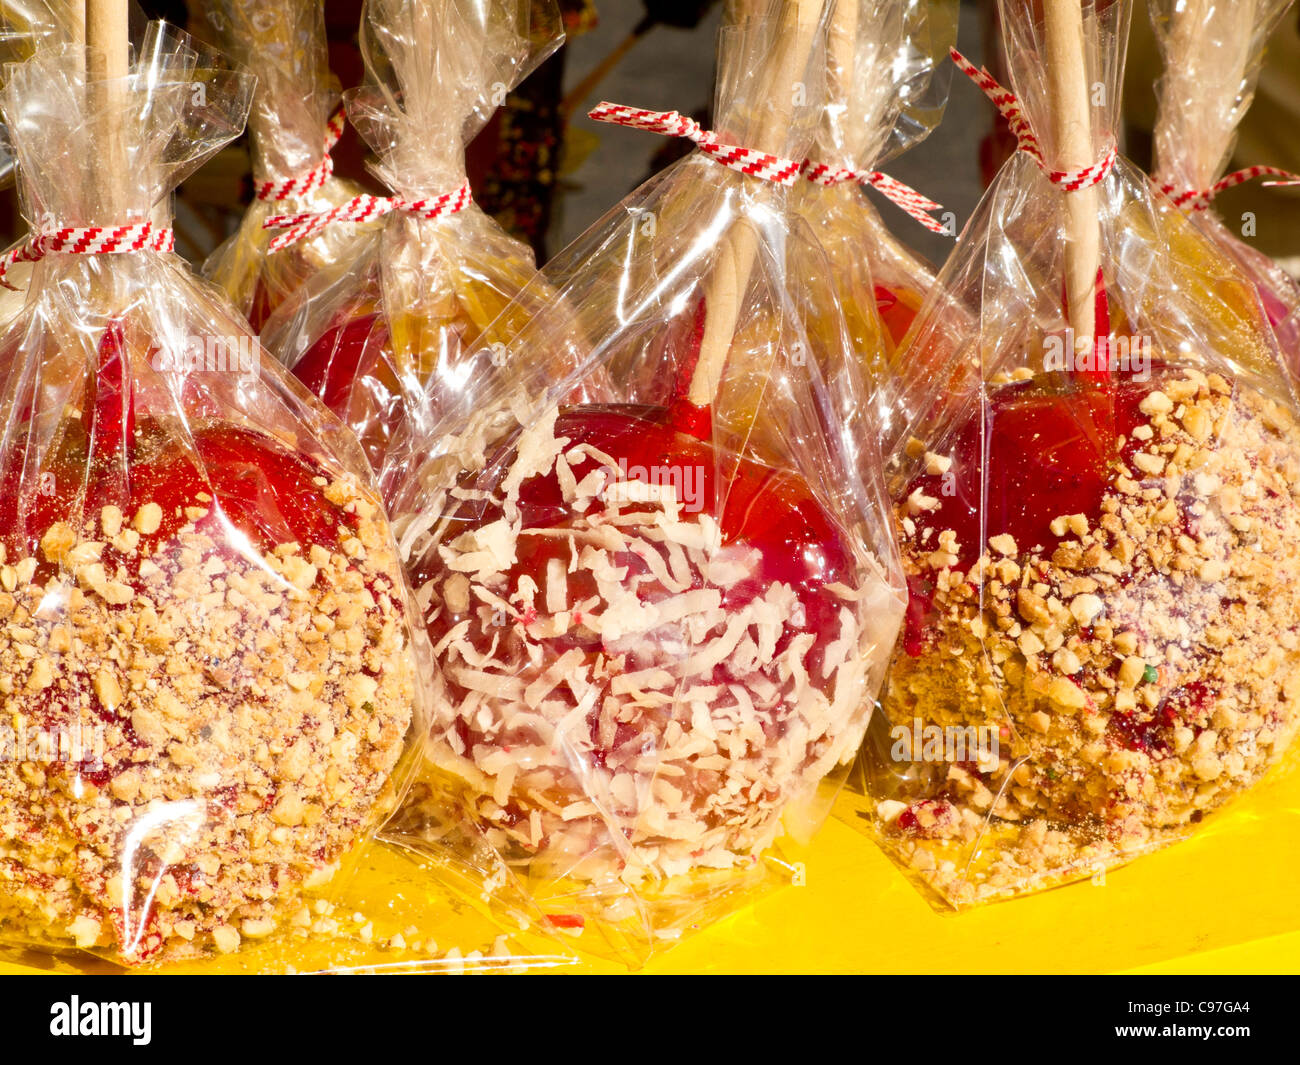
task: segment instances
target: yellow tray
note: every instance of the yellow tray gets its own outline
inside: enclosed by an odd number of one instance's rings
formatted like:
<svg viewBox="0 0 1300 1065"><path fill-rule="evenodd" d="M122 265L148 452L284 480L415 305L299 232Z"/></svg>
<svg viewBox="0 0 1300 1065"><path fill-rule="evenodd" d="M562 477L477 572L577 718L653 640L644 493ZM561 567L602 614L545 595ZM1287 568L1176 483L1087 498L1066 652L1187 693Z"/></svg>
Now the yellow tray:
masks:
<svg viewBox="0 0 1300 1065"><path fill-rule="evenodd" d="M837 802L836 814L815 840L806 861L806 885L779 890L653 959L644 971L659 974L740 972L849 973L1300 973L1300 764L1292 757L1244 797L1208 818L1193 837L1091 880L959 913L937 913L863 833L859 797L846 791ZM587 962L578 971L609 972L614 968Z"/></svg>
<svg viewBox="0 0 1300 1065"><path fill-rule="evenodd" d="M1279 973L1300 971L1300 773L1266 781L1228 810L1209 818L1197 836L1108 873L1105 878L956 914L937 914L865 836L853 828L855 796L845 794L807 856L805 885L779 890L651 960L645 973L794 972L1004 973L1008 972ZM558 971L610 973L623 971L612 963L589 961L575 966L559 963ZM34 972L22 966L0 963L0 973ZM247 970L247 957L225 971Z"/></svg>
<svg viewBox="0 0 1300 1065"><path fill-rule="evenodd" d="M1151 973L1294 972L1300 970L1300 909L1296 903L1300 858L1300 789L1291 788L1293 807L1280 825L1258 818L1234 817L1234 831L1216 832L1211 823L1204 834L1106 874L1104 883L1081 882L1044 893L953 914L937 914L870 841L837 819L820 834L807 863L807 885L776 892L651 961L647 973L737 972L1034 973L1144 972Z"/></svg>

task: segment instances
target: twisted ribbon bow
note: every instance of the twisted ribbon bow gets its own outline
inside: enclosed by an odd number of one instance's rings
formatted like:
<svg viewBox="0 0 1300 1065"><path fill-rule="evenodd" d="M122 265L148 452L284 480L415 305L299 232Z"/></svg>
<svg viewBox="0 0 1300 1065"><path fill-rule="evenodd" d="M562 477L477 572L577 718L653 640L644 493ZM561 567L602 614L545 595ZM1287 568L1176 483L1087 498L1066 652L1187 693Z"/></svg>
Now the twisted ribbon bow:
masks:
<svg viewBox="0 0 1300 1065"><path fill-rule="evenodd" d="M944 224L931 216L930 212L941 210L942 205L902 182L880 171L835 168L809 160L804 163L804 177L813 183L828 186L850 182L868 185L876 189L911 217L933 232L948 233Z"/></svg>
<svg viewBox="0 0 1300 1065"><path fill-rule="evenodd" d="M660 112L637 109L607 102L603 102L589 112L588 117L596 121L615 124L668 136L681 137L692 141L706 155L730 169L780 185L792 186L803 171L803 164L761 151L722 143L714 132L703 129L698 122L675 111Z"/></svg>
<svg viewBox="0 0 1300 1065"><path fill-rule="evenodd" d="M985 68L977 68L955 48L950 48L950 55L955 65L983 91L1007 122L1010 130L1017 140L1018 149L1031 157L1052 183L1067 191L1078 191L1099 184L1112 170L1117 157L1117 148L1113 143L1100 160L1082 169L1067 171L1052 170L1048 164L1040 142L1023 111L1017 96L997 82Z"/></svg>
<svg viewBox="0 0 1300 1065"><path fill-rule="evenodd" d="M384 197L362 194L325 212L273 216L263 223L264 228L286 230L272 238L268 247L273 252L310 237L331 224L342 222L364 223L396 211L411 213L427 219L434 219L459 212L472 203L472 194L468 180L453 192L433 197L410 200L399 196Z"/></svg>
<svg viewBox="0 0 1300 1065"><path fill-rule="evenodd" d="M784 186L791 186L802 176L815 183L827 186L850 182L869 184L926 227L936 232L945 232L945 226L930 216L927 212L941 209L941 205L882 172L835 168L808 160L798 162L753 149L723 143L715 132L706 130L696 121L675 111L668 112L646 111L604 101L588 113L591 119L669 136L683 137L695 143L703 153L721 164L748 176L756 177Z"/></svg>
<svg viewBox="0 0 1300 1065"><path fill-rule="evenodd" d="M1170 183L1158 185L1160 191L1171 198L1176 207L1193 211L1206 210L1214 198L1224 191L1260 177L1275 177L1280 180L1263 182L1266 187L1284 187L1300 185L1300 175L1270 166L1256 165L1230 173L1206 189L1182 189Z"/></svg>

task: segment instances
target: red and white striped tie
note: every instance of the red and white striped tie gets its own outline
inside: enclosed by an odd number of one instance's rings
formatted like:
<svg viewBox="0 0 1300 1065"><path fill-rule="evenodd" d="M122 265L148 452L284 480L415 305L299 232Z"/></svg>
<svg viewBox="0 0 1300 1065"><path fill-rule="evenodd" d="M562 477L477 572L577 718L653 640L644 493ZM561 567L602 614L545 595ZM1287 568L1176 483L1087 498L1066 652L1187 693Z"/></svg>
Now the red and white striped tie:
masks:
<svg viewBox="0 0 1300 1065"><path fill-rule="evenodd" d="M942 205L900 181L880 171L860 170L832 167L809 160L804 163L804 176L812 183L829 186L851 182L868 185L876 189L911 217L933 232L948 233L944 224L931 216L930 212L942 210Z"/></svg>
<svg viewBox="0 0 1300 1065"><path fill-rule="evenodd" d="M175 247L174 232L170 227L155 228L151 222L146 221L119 226L59 227L36 234L0 255L0 284L13 290L5 278L8 270L16 263L38 261L50 252L85 255L115 254L140 251L171 252Z"/></svg>
<svg viewBox="0 0 1300 1065"><path fill-rule="evenodd" d="M1214 198L1224 191L1260 177L1274 177L1278 180L1264 182L1265 187L1287 187L1300 185L1300 176L1273 166L1256 165L1230 173L1206 189L1181 189L1176 185L1168 183L1159 185L1160 191L1171 198L1176 207L1193 211L1206 210Z"/></svg>
<svg viewBox="0 0 1300 1065"><path fill-rule="evenodd" d="M785 186L794 185L801 172L804 164L760 151L722 143L716 134L703 128L693 119L675 111L667 112L648 111L602 101L587 116L596 121L610 123L667 136L682 137L695 143L703 153L723 165L744 174Z"/></svg>
<svg viewBox="0 0 1300 1065"><path fill-rule="evenodd" d="M1066 191L1076 191L1099 184L1113 169L1117 156L1117 148L1113 143L1100 160L1084 168L1068 171L1053 170L1048 165L1040 142L1030 125L1015 94L998 83L985 68L977 68L954 48L950 48L950 56L957 67L970 78L985 93L1007 122L1010 130L1016 138L1019 150L1030 156L1035 161L1051 182Z"/></svg>
<svg viewBox="0 0 1300 1065"><path fill-rule="evenodd" d="M255 193L257 199L267 202L281 202L287 199L304 196L322 187L335 170L330 152L339 140L344 129L345 116L341 107L330 119L327 125L322 159L314 168L301 174L286 178L270 179L256 184Z"/></svg>
<svg viewBox="0 0 1300 1065"><path fill-rule="evenodd" d="M472 203L472 194L468 180L454 192L433 197L411 200L399 196L381 197L363 194L324 212L273 216L263 223L264 228L286 230L272 238L269 245L272 252L309 238L331 224L342 222L364 223L398 210L428 219L434 219L459 212Z"/></svg>

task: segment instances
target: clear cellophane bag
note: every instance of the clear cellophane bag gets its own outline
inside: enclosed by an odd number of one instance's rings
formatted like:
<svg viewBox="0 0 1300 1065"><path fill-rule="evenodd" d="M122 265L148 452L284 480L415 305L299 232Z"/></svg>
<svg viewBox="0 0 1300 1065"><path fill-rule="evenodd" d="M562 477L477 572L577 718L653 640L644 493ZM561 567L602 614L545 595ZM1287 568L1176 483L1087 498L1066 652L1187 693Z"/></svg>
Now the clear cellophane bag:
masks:
<svg viewBox="0 0 1300 1065"><path fill-rule="evenodd" d="M498 937L529 921L501 862L462 829L420 851L378 843L374 835L405 792L427 722L427 657L386 515L352 434L259 349L245 321L216 288L194 277L173 252L142 247L148 226L167 225L170 189L243 128L253 79L221 68L173 29L154 23L125 79L87 78L84 48L47 49L11 71L0 100L22 177L23 212L48 249L34 267L26 306L0 339L0 681L6 708L0 763L0 944L8 957L56 954L59 965L185 966L202 972L371 966L463 965L466 952L515 966ZM92 245L114 229L118 248L91 255L56 249L59 234ZM450 889L472 880L476 915Z"/></svg>
<svg viewBox="0 0 1300 1065"><path fill-rule="evenodd" d="M734 909L755 891L786 880L854 759L901 616L902 595L869 402L825 277L828 259L784 187L734 170L697 151L637 189L548 266L521 302L551 292L540 311L515 318L501 346L481 345L465 368L462 395L396 482L393 519L435 653L435 706L425 776L404 813L412 837L422 835L423 801L445 807L447 792L461 798L553 925L577 935L578 948L634 962ZM717 113L720 140L792 160L806 156L821 108L824 26L791 4L761 3L761 12L725 29L720 43ZM794 78L807 87L807 97L785 112Z"/></svg>
<svg viewBox="0 0 1300 1065"><path fill-rule="evenodd" d="M1154 134L1153 181L1172 198L1191 195L1185 206L1222 254L1231 259L1256 287L1288 367L1300 375L1300 286L1270 258L1235 235L1209 203L1194 194L1209 191L1224 174L1233 156L1237 128L1250 106L1260 74L1267 40L1291 5L1291 0L1185 0L1150 0L1148 5L1165 69L1157 85L1158 110Z"/></svg>
<svg viewBox="0 0 1300 1065"><path fill-rule="evenodd" d="M53 46L70 41L83 16L80 5L67 0L20 0L0 6L0 82L8 64L17 64L31 57L37 48ZM30 273L30 264L17 263L7 272L4 285L0 287L0 323L7 323L22 306ZM7 136L0 139L0 188L8 187L15 179L16 163Z"/></svg>
<svg viewBox="0 0 1300 1065"><path fill-rule="evenodd" d="M834 8L828 43L828 101L813 152L813 161L831 167L857 171L872 171L923 140L942 118L950 69L946 55L956 36L956 5L947 1L925 3L918 0L847 0ZM833 276L853 340L869 380L888 381L887 360L904 337L933 282L933 268L889 231L861 184L848 182L828 187L807 183L801 186L797 207L813 226L833 263Z"/></svg>
<svg viewBox="0 0 1300 1065"><path fill-rule="evenodd" d="M340 223L272 255L264 222L273 215L330 210L362 192L360 185L330 173L314 177L328 150L327 131L340 99L337 84L329 71L323 0L205 0L202 11L222 50L239 67L256 75L257 85L249 120L254 196L235 230L206 260L203 273L222 287L259 333L270 315L296 288L324 266L350 260L350 246L358 236L358 225Z"/></svg>
<svg viewBox="0 0 1300 1065"><path fill-rule="evenodd" d="M883 848L934 902L957 907L1040 889L1094 873L1185 836L1284 757L1299 722L1300 646L1294 628L1300 593L1293 546L1300 531L1300 439L1294 395L1266 317L1245 274L1123 158L1094 186L1065 192L1022 150L1005 165L972 218L910 334L898 388L910 424L889 463L910 602L905 628L863 757L869 808ZM1029 5L1001 5L1014 91L1052 169L1065 170L1051 121L1044 23ZM1093 159L1113 148L1128 4L1083 3ZM1094 301L1066 315L1067 267L1078 217L1095 220L1099 268ZM1093 327L1076 335L1071 324L1092 317Z"/></svg>
<svg viewBox="0 0 1300 1065"><path fill-rule="evenodd" d="M511 319L497 320L508 306L514 318L528 313L527 305L512 302L537 271L532 253L473 203L436 219L396 210L351 249L347 260L319 273L270 319L262 339L292 371L356 432L375 470L382 466L395 436L426 433L448 395L460 391L466 352L477 341L499 339ZM397 194L413 202L451 194L466 183L465 148L516 84L563 41L555 4L518 0L490 5L473 0L367 0L361 41L368 75L365 85L346 94L349 118L378 155L374 173Z"/></svg>

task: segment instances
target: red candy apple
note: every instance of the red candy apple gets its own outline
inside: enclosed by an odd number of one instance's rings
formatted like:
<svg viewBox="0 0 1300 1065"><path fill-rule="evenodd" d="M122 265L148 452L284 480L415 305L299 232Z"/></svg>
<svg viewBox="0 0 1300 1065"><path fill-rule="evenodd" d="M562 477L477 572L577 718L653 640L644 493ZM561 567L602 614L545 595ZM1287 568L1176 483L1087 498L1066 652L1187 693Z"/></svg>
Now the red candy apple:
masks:
<svg viewBox="0 0 1300 1065"><path fill-rule="evenodd" d="M1300 469L1297 427L1291 412L1245 383L1205 371L1155 363L1147 380L1119 374L1104 383L1036 378L991 387L924 457L926 471L909 484L900 503L904 560L911 596L902 654L896 659L882 707L894 726L989 727L1002 737L1000 756L939 775L935 790L908 803L882 804L890 831L924 876L948 897L965 901L1012 890L1046 871L1111 860L1167 838L1246 787L1279 757L1300 725L1289 691L1300 690L1300 575L1294 557L1300 510L1292 489ZM954 840L973 844L993 816L987 863L944 867ZM949 850L932 853L924 841L935 839Z"/></svg>
<svg viewBox="0 0 1300 1065"><path fill-rule="evenodd" d="M374 311L338 319L304 354L291 369L294 375L329 408L353 429L361 443L373 468L381 469L389 443L405 415L404 386L393 370L388 327L383 317Z"/></svg>
<svg viewBox="0 0 1300 1065"><path fill-rule="evenodd" d="M898 346L906 335L912 324L920 308L921 300L920 296L908 290L900 290L876 283L874 290L877 311L894 346Z"/></svg>
<svg viewBox="0 0 1300 1065"><path fill-rule="evenodd" d="M43 452L35 447L39 422L27 411L17 428L34 446L8 449L0 475L0 663L11 720L21 721L23 751L0 772L0 817L8 827L0 847L0 924L28 938L84 947L128 963L212 949L226 951L273 931L308 883L321 881L390 804L390 778L412 716L413 665L405 628L401 578L382 513L366 490L260 429L204 412L201 402L139 410L131 359L144 356L114 323L101 340L97 371L78 410L58 420ZM33 746L51 735L57 756Z"/></svg>
<svg viewBox="0 0 1300 1065"><path fill-rule="evenodd" d="M668 875L748 861L773 839L782 813L855 749L865 723L864 648L873 596L885 586L852 539L799 476L719 449L709 442L709 413L682 401L673 406L578 406L551 413L493 444L481 472L463 476L431 543L420 546L411 570L438 658L441 691L435 725L435 761L472 785L475 809L506 856L532 870L591 879Z"/></svg>

